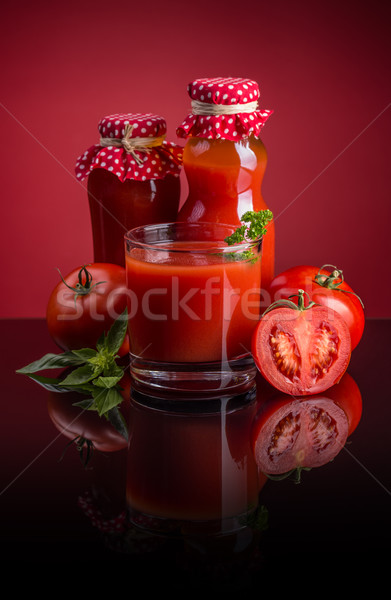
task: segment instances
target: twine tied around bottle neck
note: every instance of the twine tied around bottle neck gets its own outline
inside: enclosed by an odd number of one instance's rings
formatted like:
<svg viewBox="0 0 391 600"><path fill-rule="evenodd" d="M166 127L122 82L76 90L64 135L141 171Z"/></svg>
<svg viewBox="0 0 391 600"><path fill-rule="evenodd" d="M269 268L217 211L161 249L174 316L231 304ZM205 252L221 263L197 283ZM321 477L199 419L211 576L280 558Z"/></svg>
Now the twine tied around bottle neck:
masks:
<svg viewBox="0 0 391 600"><path fill-rule="evenodd" d="M196 100L192 100L191 103L192 111L194 115L229 115L243 113L251 113L257 110L258 106L258 100L242 104L236 104L228 105L209 103L203 102Z"/></svg>
<svg viewBox="0 0 391 600"><path fill-rule="evenodd" d="M137 164L140 165L144 162L136 153L136 151L141 152L149 152L154 147L161 146L165 138L165 135L157 137L131 137L134 128L134 124L126 124L124 132L124 136L121 138L101 137L99 142L102 147L122 147L127 153L132 155Z"/></svg>

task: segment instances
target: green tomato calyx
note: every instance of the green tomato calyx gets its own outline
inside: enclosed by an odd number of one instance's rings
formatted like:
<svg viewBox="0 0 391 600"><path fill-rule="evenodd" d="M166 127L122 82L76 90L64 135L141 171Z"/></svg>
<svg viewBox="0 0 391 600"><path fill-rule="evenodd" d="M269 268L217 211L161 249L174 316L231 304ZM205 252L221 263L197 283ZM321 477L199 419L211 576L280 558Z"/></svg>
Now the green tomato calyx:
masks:
<svg viewBox="0 0 391 600"><path fill-rule="evenodd" d="M335 290L354 295L359 301L363 309L364 307L363 302L359 296L355 293L351 291L340 288L341 285L344 281L343 271L335 266L333 265L326 264L321 267L317 273L314 278L314 282L325 288L332 290ZM328 268L332 269L329 274L322 273L323 269L324 270Z"/></svg>
<svg viewBox="0 0 391 600"><path fill-rule="evenodd" d="M92 285L91 284L93 278L91 274L87 269L86 265L83 265L78 274L78 281L74 287L70 286L64 279L59 269L57 269L64 284L67 287L75 293L74 299L76 300L78 296L84 296L90 294L93 289L97 286L106 282L104 281L98 282Z"/></svg>

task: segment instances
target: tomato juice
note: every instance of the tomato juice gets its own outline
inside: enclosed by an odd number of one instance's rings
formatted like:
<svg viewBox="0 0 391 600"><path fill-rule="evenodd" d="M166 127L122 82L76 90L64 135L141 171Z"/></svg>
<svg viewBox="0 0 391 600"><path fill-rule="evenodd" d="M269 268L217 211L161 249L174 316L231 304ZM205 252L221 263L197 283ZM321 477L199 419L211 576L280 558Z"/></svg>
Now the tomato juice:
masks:
<svg viewBox="0 0 391 600"><path fill-rule="evenodd" d="M176 253L168 249L164 252L165 258L155 262L153 257L150 261L144 252L127 254L126 263L129 289L143 304L136 311L131 299L130 310L131 352L136 355L167 362L209 362L234 358L247 353L258 312L246 307L260 289L260 271L251 261L225 262L219 257Z"/></svg>
<svg viewBox="0 0 391 600"><path fill-rule="evenodd" d="M88 180L88 193L93 239L94 258L95 262L113 263L124 266L123 235L130 229L144 224L164 222L175 219L178 211L180 192L180 183L179 178L169 174L161 179L152 179L144 181L128 180L122 182L113 174L103 169L95 169L90 174Z"/></svg>
<svg viewBox="0 0 391 600"><path fill-rule="evenodd" d="M200 365L213 365L219 375L225 367L230 372L231 361L250 359L253 367L250 351L252 334L259 318L259 304L261 280L261 244L253 242L230 247L222 240L234 227L205 224L182 224L164 225L167 235L178 239L161 239L151 244L133 242L128 236L126 240L126 255L130 348L131 357L146 362L151 361L150 370L156 372L158 365L186 365L194 372L192 386L196 387L202 376L196 374ZM220 237L207 239L201 239L216 230ZM183 239L186 231L190 232L188 242ZM183 234L180 240L177 235L178 230Z"/></svg>

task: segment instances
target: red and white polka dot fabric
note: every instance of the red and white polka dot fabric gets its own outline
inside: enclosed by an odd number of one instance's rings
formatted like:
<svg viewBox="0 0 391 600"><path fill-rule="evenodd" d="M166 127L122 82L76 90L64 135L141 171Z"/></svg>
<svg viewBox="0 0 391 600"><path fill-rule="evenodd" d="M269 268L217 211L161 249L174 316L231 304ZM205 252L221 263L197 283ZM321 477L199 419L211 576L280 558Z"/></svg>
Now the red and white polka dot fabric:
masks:
<svg viewBox="0 0 391 600"><path fill-rule="evenodd" d="M81 181L94 169L101 168L108 170L118 177L122 183L129 179L142 181L163 178L168 174L179 176L182 163L182 147L174 143L163 140L157 140L158 146L142 148L143 143L139 138L146 140L145 147L156 138L163 138L167 131L165 119L160 116L149 113L136 113L134 114L115 114L102 118L98 125L98 130L101 138L99 142L90 147L77 159L75 169L77 179ZM129 146L123 145L121 141L127 133L128 135ZM131 147L134 141L135 146Z"/></svg>
<svg viewBox="0 0 391 600"><path fill-rule="evenodd" d="M258 137L263 126L274 111L258 108L260 93L258 84L250 79L225 77L227 78L206 78L196 79L188 85L188 93L192 101L193 107L192 113L188 115L177 129L177 134L179 138L196 137L211 139L226 139L234 141L247 138L251 135ZM218 113L216 114L197 114L204 113Z"/></svg>

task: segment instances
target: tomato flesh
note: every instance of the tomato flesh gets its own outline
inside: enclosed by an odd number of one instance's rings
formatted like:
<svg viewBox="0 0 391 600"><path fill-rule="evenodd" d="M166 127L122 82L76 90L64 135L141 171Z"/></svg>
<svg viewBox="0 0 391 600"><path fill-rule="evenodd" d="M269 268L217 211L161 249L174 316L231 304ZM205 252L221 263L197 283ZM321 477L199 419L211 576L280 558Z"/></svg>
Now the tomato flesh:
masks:
<svg viewBox="0 0 391 600"><path fill-rule="evenodd" d="M275 308L262 317L255 330L252 342L252 351L256 365L264 377L275 387L281 391L293 395L303 395L319 393L329 388L341 378L349 363L351 352L350 334L347 325L341 316L333 310L318 306L314 306L306 310L297 310L285 307Z"/></svg>

